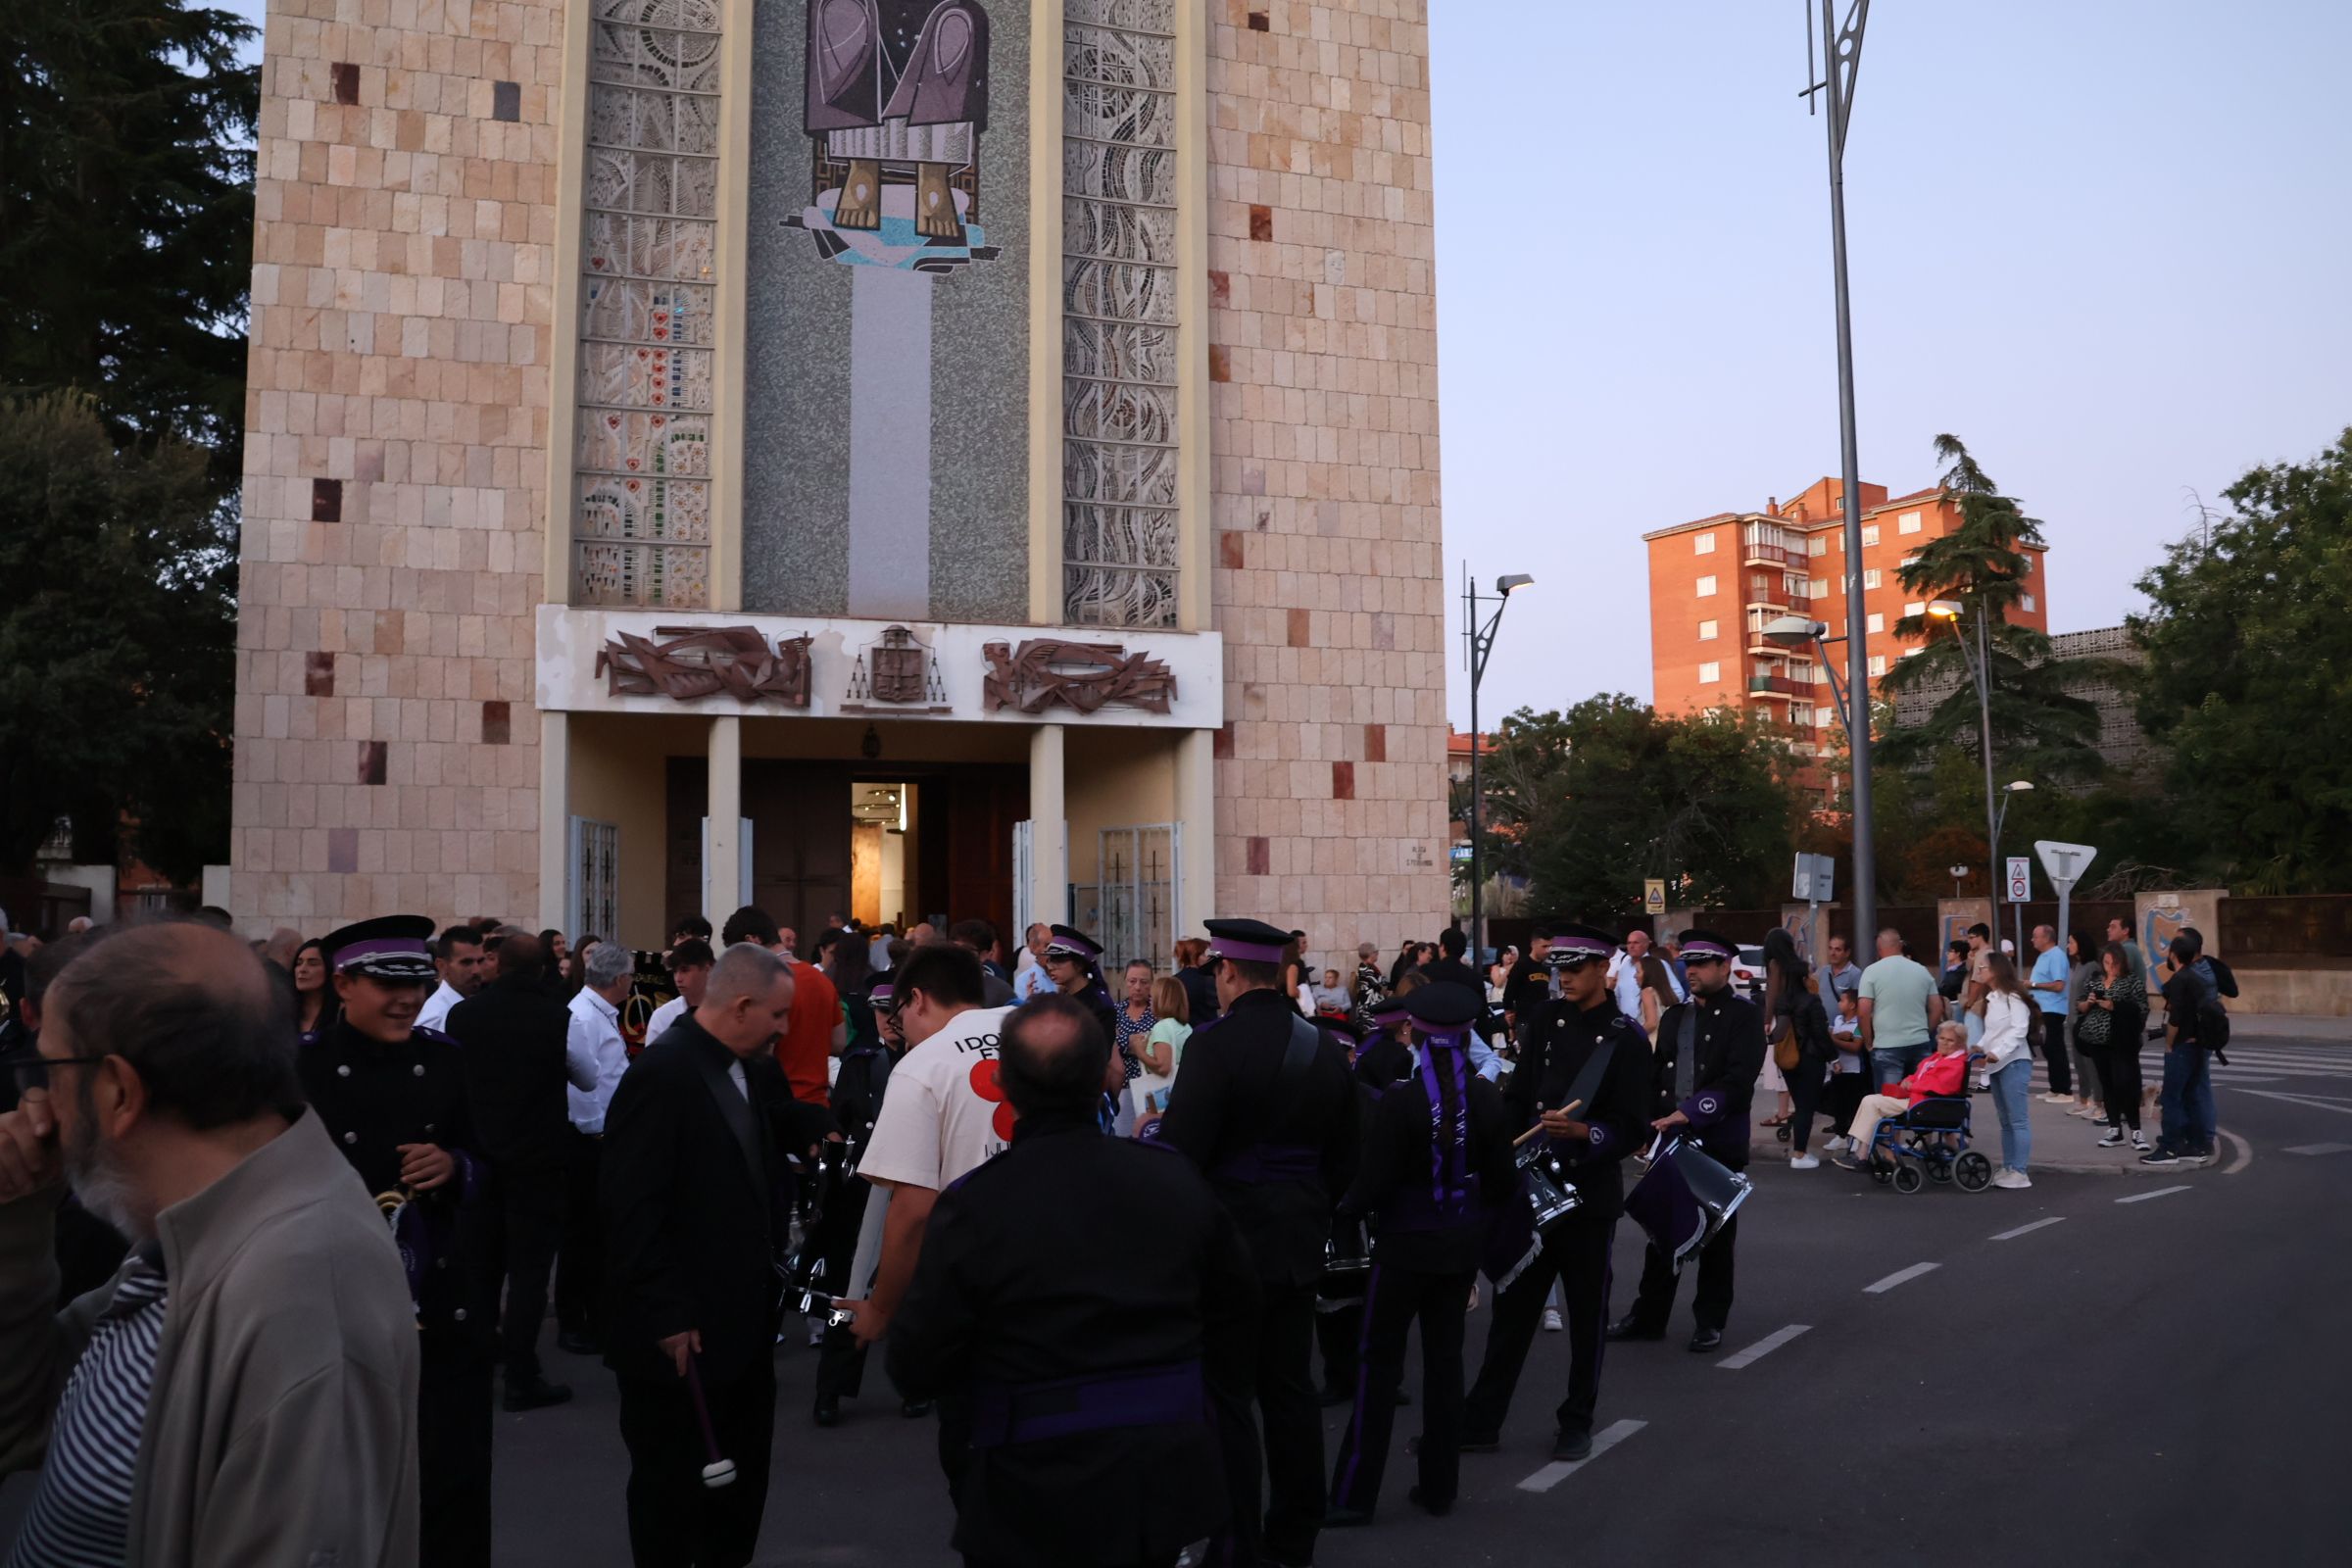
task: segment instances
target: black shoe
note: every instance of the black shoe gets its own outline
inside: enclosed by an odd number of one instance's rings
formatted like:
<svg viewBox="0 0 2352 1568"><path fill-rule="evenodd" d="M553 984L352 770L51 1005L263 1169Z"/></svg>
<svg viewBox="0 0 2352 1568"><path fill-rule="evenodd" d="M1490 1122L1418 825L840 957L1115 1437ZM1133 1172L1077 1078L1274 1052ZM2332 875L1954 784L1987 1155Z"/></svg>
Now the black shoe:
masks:
<svg viewBox="0 0 2352 1568"><path fill-rule="evenodd" d="M2181 1157L2160 1142L2152 1151L2140 1156L2138 1163L2144 1166L2168 1166L2181 1163Z"/></svg>
<svg viewBox="0 0 2352 1568"><path fill-rule="evenodd" d="M1578 1461L1588 1458L1592 1450L1592 1441L1590 1430L1563 1430L1556 1434L1551 1455L1554 1461Z"/></svg>
<svg viewBox="0 0 2352 1568"><path fill-rule="evenodd" d="M1500 1446L1498 1433L1465 1433L1457 1446L1457 1451L1463 1453L1482 1453L1498 1451Z"/></svg>
<svg viewBox="0 0 2352 1568"><path fill-rule="evenodd" d="M1373 1514L1368 1511L1332 1505L1327 1507L1322 1523L1324 1529L1344 1529L1369 1526L1373 1521Z"/></svg>
<svg viewBox="0 0 2352 1568"><path fill-rule="evenodd" d="M1327 1385L1320 1390L1319 1399L1320 1405L1326 1408L1351 1403L1353 1396L1353 1391L1344 1388Z"/></svg>
<svg viewBox="0 0 2352 1568"><path fill-rule="evenodd" d="M920 1419L928 1416L933 1412L934 1404L932 1400L919 1400L909 1399L902 1402L901 1413L904 1419Z"/></svg>
<svg viewBox="0 0 2352 1568"><path fill-rule="evenodd" d="M815 1396L812 1412L813 1424L821 1428L832 1428L838 1424L840 1417L840 1403L838 1395L821 1394Z"/></svg>
<svg viewBox="0 0 2352 1568"><path fill-rule="evenodd" d="M1411 1405L1413 1401L1408 1392L1400 1386L1396 1393L1395 1405L1399 1408Z"/></svg>
<svg viewBox="0 0 2352 1568"><path fill-rule="evenodd" d="M1434 1517L1443 1517L1450 1513L1454 1505L1454 1498L1435 1500L1426 1497L1421 1486L1415 1485L1408 1490L1408 1500L1426 1511Z"/></svg>
<svg viewBox="0 0 2352 1568"><path fill-rule="evenodd" d="M559 1333L556 1343L558 1348L567 1353L592 1356L601 1354L601 1345L594 1336L582 1331L565 1330Z"/></svg>
<svg viewBox="0 0 2352 1568"><path fill-rule="evenodd" d="M1693 1352L1710 1352L1720 1348L1723 1340L1722 1332L1718 1329L1700 1326L1693 1334L1689 1344L1689 1349Z"/></svg>
<svg viewBox="0 0 2352 1568"><path fill-rule="evenodd" d="M1642 1341L1657 1341L1665 1338L1663 1328L1647 1325L1635 1314L1629 1314L1608 1325L1605 1331L1605 1339L1611 1342Z"/></svg>
<svg viewBox="0 0 2352 1568"><path fill-rule="evenodd" d="M511 1414L566 1403L573 1396L569 1386L549 1383L544 1377L537 1377L527 1382L507 1384L503 1408Z"/></svg>

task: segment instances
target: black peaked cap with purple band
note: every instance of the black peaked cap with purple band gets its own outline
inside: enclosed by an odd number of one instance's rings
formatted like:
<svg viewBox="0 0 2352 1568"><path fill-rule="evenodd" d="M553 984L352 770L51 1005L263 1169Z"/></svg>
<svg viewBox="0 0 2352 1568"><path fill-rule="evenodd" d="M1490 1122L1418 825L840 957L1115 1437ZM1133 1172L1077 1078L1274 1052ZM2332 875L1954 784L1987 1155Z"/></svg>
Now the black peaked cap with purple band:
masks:
<svg viewBox="0 0 2352 1568"><path fill-rule="evenodd" d="M1681 956L1686 963L1734 959L1738 954L1738 947L1728 939L1714 932L1693 928L1682 932L1680 938Z"/></svg>
<svg viewBox="0 0 2352 1568"><path fill-rule="evenodd" d="M1086 934L1066 925L1055 924L1051 926L1051 936L1045 951L1048 955L1063 955L1091 961L1099 959L1102 952L1102 946Z"/></svg>
<svg viewBox="0 0 2352 1568"><path fill-rule="evenodd" d="M438 974L432 959L431 944L436 928L431 918L419 915L388 915L354 923L331 932L323 941L331 971L395 981L433 980Z"/></svg>
<svg viewBox="0 0 2352 1568"><path fill-rule="evenodd" d="M1443 1033L1457 1031L1470 1026L1479 1016L1481 1005L1479 999L1470 988L1451 982L1438 982L1416 989L1403 1000L1403 1008L1416 1025L1427 1031Z"/></svg>
<svg viewBox="0 0 2352 1568"><path fill-rule="evenodd" d="M1210 951L1215 956L1246 962L1276 964L1283 962L1292 940L1289 932L1259 919L1209 919L1203 923L1210 936Z"/></svg>
<svg viewBox="0 0 2352 1568"><path fill-rule="evenodd" d="M1587 925L1570 924L1552 928L1550 961L1558 963L1596 959L1605 960L1613 957L1618 944L1606 933Z"/></svg>

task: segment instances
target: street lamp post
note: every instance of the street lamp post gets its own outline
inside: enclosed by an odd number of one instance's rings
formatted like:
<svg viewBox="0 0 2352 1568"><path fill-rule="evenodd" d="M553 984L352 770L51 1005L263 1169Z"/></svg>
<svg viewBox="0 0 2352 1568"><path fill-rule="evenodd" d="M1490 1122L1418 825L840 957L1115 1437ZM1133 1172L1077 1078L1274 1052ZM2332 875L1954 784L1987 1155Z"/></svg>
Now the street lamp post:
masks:
<svg viewBox="0 0 2352 1568"><path fill-rule="evenodd" d="M1849 633L1832 637L1827 623L1791 613L1775 618L1761 629L1765 640L1791 652L1809 646L1828 677L1834 705L1848 742L1854 796L1854 863L1851 899L1856 949L1866 940L1875 941L1875 856L1872 836L1868 770L1871 745L1867 664L1861 638L1863 629L1849 617ZM1829 644L1847 642L1855 654L1842 686L1828 653ZM1858 572L1849 584L1849 603L1859 606Z"/></svg>
<svg viewBox="0 0 2352 1568"><path fill-rule="evenodd" d="M2015 780L2004 786L2000 794L2000 803L1994 825L1994 853L1997 862L1999 837L2004 830L2007 811L2016 795L2033 791L2035 786L2029 780ZM2012 910L2016 953L2022 961L2025 951L2022 924L2022 902L2009 898ZM2003 896L2007 897L2004 877Z"/></svg>
<svg viewBox="0 0 2352 1568"><path fill-rule="evenodd" d="M1968 869L1965 865L1955 864L1947 868L1955 883L1954 899L1956 903L1962 896L1962 881Z"/></svg>
<svg viewBox="0 0 2352 1568"><path fill-rule="evenodd" d="M1483 748L1478 702L1479 689L1501 615L1511 592L1534 582L1528 574L1507 574L1497 578L1494 612L1482 628L1479 620L1481 598L1465 564L1465 631L1470 680L1471 769L1468 819L1471 887L1469 936L1472 967L1484 964L1482 822L1483 807L1481 766Z"/></svg>
<svg viewBox="0 0 2352 1568"><path fill-rule="evenodd" d="M1988 645L1984 634L1986 617L1980 612L1976 617L1978 637L1972 653L1961 603L1938 599L1926 608L1930 619L1950 621L1980 701L1980 749L1984 773L1988 840L1988 889L2005 890L1999 856L2000 814L1996 812L1992 741L1989 718Z"/></svg>

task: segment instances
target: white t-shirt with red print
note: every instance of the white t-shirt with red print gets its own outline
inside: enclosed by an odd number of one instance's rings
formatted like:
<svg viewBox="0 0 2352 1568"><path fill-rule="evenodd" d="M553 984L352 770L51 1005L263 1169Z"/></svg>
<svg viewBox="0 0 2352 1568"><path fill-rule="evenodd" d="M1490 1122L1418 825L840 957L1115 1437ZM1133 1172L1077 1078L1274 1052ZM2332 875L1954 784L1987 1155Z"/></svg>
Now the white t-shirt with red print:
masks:
<svg viewBox="0 0 2352 1568"><path fill-rule="evenodd" d="M859 1173L871 1179L941 1191L1004 1149L1012 1138L1013 1114L998 1079L997 1046L1010 1007L971 1009L956 1015L939 1032L907 1052L891 1073L881 1111L858 1164Z"/></svg>

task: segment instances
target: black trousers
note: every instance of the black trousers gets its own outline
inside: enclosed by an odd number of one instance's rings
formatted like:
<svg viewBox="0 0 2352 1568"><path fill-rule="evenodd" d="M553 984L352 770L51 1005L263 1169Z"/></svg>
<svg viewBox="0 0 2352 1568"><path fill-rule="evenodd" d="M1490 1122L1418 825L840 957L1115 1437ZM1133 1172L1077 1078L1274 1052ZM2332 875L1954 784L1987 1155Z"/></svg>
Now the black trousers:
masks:
<svg viewBox="0 0 2352 1568"><path fill-rule="evenodd" d="M631 1463L626 1494L631 1551L637 1568L740 1568L752 1561L768 1489L774 1420L775 1383L772 1361L760 1354L743 1374L724 1381L705 1380L703 1386L719 1453L735 1463L736 1480L716 1490L702 1485L707 1452L686 1381L673 1376L620 1376L620 1430Z"/></svg>
<svg viewBox="0 0 2352 1568"><path fill-rule="evenodd" d="M511 1385L532 1382L542 1376L537 1342L548 1304L549 1283L564 1223L568 1170L561 1164L501 1168L497 1171L501 1248L506 1290L499 1327L506 1381Z"/></svg>
<svg viewBox="0 0 2352 1568"><path fill-rule="evenodd" d="M1491 1441L1501 1429L1552 1283L1557 1279L1563 1295L1571 1356L1567 1396L1555 1410L1556 1431L1590 1432L1597 1398L1611 1282L1611 1254L1616 1219L1592 1218L1581 1212L1561 1222L1531 1265L1496 1299L1480 1370L1467 1398L1463 1429L1475 1441Z"/></svg>
<svg viewBox="0 0 2352 1568"><path fill-rule="evenodd" d="M1698 1276L1692 1306L1694 1324L1720 1332L1726 1325L1733 1301L1738 1219L1736 1214L1713 1240L1700 1250L1694 1266ZM1647 1248L1633 1315L1643 1330L1662 1333L1670 1319L1679 1280L1665 1254L1652 1245Z"/></svg>
<svg viewBox="0 0 2352 1568"><path fill-rule="evenodd" d="M2073 1093L2071 1054L2066 1040L2065 1015L2036 1011L2042 1026L2043 1043L2039 1050L2046 1062L2050 1094L2069 1094Z"/></svg>
<svg viewBox="0 0 2352 1568"><path fill-rule="evenodd" d="M570 1131L565 1175L566 1188L560 1239L561 1263L555 1278L555 1307L560 1328L566 1333L595 1335L598 1328L598 1300L602 1288L604 1241L597 1195L601 1168L602 1136L583 1134L575 1127Z"/></svg>
<svg viewBox="0 0 2352 1568"><path fill-rule="evenodd" d="M1359 1300L1342 1305L1318 1304L1315 1316L1315 1335L1323 1368L1322 1383L1326 1391L1349 1391L1354 1387L1360 1359L1359 1348L1364 1318L1364 1303Z"/></svg>
<svg viewBox="0 0 2352 1568"><path fill-rule="evenodd" d="M1418 1456L1418 1478L1425 1503L1443 1506L1457 1495L1463 1421L1464 1322L1475 1271L1423 1272L1375 1263L1368 1282L1359 1346L1359 1372L1350 1418L1342 1439L1332 1481L1332 1506L1371 1513L1377 1504L1392 1436L1407 1333L1419 1320L1423 1365L1423 1428Z"/></svg>
<svg viewBox="0 0 2352 1568"><path fill-rule="evenodd" d="M1321 1411L1313 1377L1314 1288L1267 1282L1263 1287L1254 1353L1211 1380L1211 1391L1234 1522L1236 1561L1258 1563L1268 1551L1285 1561L1309 1562L1324 1511L1324 1476Z"/></svg>
<svg viewBox="0 0 2352 1568"><path fill-rule="evenodd" d="M419 1476L419 1562L458 1568L487 1568L492 1560L492 1364L489 1352L473 1334L431 1329L419 1335L420 1364L417 1438Z"/></svg>
<svg viewBox="0 0 2352 1568"><path fill-rule="evenodd" d="M1801 1059L1797 1067L1788 1070L1784 1075L1791 1097L1792 1108L1788 1125L1792 1154L1806 1153L1824 1089L1825 1063L1809 1056Z"/></svg>
<svg viewBox="0 0 2352 1568"><path fill-rule="evenodd" d="M1836 1136L1847 1136L1862 1098L1872 1091L1872 1074L1867 1070L1857 1073L1832 1073L1829 1078L1823 1110L1830 1119Z"/></svg>
<svg viewBox="0 0 2352 1568"><path fill-rule="evenodd" d="M2128 1126L2135 1132L2140 1129L2143 1087L2140 1063L2140 1041L2111 1042L2094 1050L2095 1067L2104 1092L2109 1124L2115 1127Z"/></svg>
<svg viewBox="0 0 2352 1568"><path fill-rule="evenodd" d="M859 1298L865 1294L864 1282L850 1279L871 1184L852 1174L829 1171L821 1185L822 1213L818 1221L816 1243L822 1250L824 1290L833 1295ZM848 1327L828 1327L824 1333L815 1380L815 1396L854 1396L860 1392L866 1355Z"/></svg>

